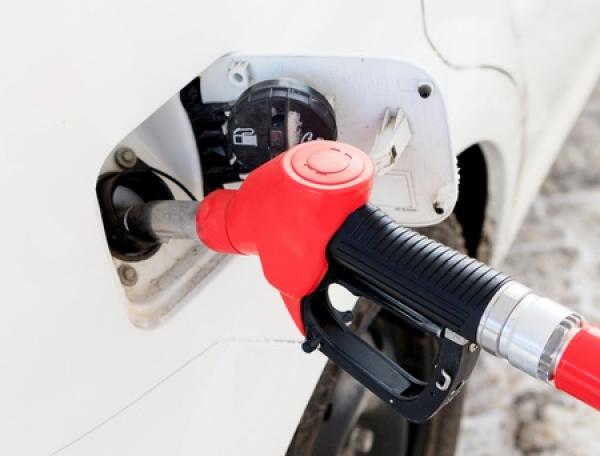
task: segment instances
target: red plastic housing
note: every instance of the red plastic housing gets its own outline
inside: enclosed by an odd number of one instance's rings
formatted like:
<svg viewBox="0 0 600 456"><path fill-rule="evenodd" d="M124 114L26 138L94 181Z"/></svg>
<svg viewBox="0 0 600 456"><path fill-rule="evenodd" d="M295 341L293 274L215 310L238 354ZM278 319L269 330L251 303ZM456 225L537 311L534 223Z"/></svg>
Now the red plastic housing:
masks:
<svg viewBox="0 0 600 456"><path fill-rule="evenodd" d="M577 332L566 348L556 370L555 383L557 388L600 410L600 329L596 327L585 327Z"/></svg>
<svg viewBox="0 0 600 456"><path fill-rule="evenodd" d="M197 214L197 229L200 239L211 249L225 253L258 254L266 279L279 290L296 325L304 333L301 306L301 299L314 291L323 278L328 268L326 256L327 244L351 212L368 203L374 176L374 167L369 155L349 145L332 141L313 141L298 145L253 171L237 191L221 190L213 192L204 199Z"/></svg>

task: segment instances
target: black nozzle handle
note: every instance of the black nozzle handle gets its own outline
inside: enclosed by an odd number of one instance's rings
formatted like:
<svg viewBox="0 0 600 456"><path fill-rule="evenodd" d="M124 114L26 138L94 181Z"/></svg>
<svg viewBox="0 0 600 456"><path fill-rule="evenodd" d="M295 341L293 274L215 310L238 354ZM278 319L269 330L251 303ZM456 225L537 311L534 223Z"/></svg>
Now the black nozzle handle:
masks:
<svg viewBox="0 0 600 456"><path fill-rule="evenodd" d="M352 213L330 242L328 250L331 265L339 282L361 295L366 295L384 307L404 313L407 308L442 328L448 328L468 340L475 342L479 323L488 303L509 277L469 257L400 225L374 205L366 205Z"/></svg>
<svg viewBox="0 0 600 456"><path fill-rule="evenodd" d="M366 205L353 212L331 240L327 249L329 268L328 273L317 289L303 300L303 314L307 335L307 347L315 347L409 420L419 422L429 419L458 393L470 375L479 354L479 348L476 342L479 323L489 303L502 286L511 279L479 262L398 224L377 207ZM438 351L430 369L431 375L428 379L416 379L404 367L369 345L348 327L328 299L327 288L333 283L341 284L356 295L365 297L402 318L410 324L438 338Z"/></svg>

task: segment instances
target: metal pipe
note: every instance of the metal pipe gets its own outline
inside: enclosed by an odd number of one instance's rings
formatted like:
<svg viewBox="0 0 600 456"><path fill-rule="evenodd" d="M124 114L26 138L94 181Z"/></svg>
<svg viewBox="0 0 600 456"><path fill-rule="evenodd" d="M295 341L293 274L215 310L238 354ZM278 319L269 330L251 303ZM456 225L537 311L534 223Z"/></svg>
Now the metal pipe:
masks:
<svg viewBox="0 0 600 456"><path fill-rule="evenodd" d="M152 238L160 242L165 242L171 239L178 239L199 240L196 228L196 214L200 203L196 201L170 201L155 201L127 208L123 214L123 224L126 230L134 234Z"/></svg>

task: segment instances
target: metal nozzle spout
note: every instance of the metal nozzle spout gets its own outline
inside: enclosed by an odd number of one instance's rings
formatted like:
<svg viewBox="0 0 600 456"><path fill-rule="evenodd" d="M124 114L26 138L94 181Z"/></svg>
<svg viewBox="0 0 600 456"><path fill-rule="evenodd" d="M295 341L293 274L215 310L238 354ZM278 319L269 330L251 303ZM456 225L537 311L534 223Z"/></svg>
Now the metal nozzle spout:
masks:
<svg viewBox="0 0 600 456"><path fill-rule="evenodd" d="M126 230L133 234L151 238L161 242L165 242L171 239L177 239L198 240L196 225L196 214L200 203L196 201L171 201L155 201L143 204L132 206L126 209L123 214L123 224Z"/></svg>

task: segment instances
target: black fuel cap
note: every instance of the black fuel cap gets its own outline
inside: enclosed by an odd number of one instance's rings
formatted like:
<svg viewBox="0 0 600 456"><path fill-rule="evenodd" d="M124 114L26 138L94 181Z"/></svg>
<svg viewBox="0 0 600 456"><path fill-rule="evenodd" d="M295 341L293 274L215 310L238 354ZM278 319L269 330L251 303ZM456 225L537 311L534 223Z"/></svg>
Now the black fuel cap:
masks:
<svg viewBox="0 0 600 456"><path fill-rule="evenodd" d="M236 161L241 172L249 172L297 144L317 139L337 140L337 129L333 108L323 95L308 85L298 80L287 78L279 78L258 83L245 90L233 106L228 124L228 139L230 159Z"/></svg>

